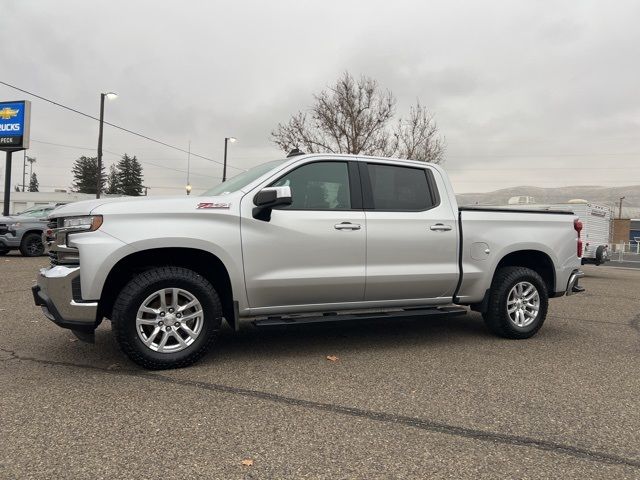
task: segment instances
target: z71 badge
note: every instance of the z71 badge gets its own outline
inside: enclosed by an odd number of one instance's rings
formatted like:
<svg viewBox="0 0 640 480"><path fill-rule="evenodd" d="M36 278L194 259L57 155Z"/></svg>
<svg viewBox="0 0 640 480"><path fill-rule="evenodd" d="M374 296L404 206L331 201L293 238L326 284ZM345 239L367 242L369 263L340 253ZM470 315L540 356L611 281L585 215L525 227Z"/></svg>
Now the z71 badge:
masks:
<svg viewBox="0 0 640 480"><path fill-rule="evenodd" d="M218 203L206 202L202 202L197 205L197 209L226 209L230 208L231 204L229 203Z"/></svg>

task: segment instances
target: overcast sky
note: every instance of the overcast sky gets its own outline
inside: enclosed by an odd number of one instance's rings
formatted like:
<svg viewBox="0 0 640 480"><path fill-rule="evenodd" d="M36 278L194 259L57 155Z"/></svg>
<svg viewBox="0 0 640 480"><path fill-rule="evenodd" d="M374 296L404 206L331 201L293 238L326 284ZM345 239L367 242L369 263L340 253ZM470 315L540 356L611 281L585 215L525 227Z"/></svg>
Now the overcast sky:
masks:
<svg viewBox="0 0 640 480"><path fill-rule="evenodd" d="M418 99L430 108L447 143L446 167L458 192L487 191L511 186L620 185L640 184L640 1L491 1L465 2L375 1L192 1L0 0L0 80L98 116L99 92L116 91L120 98L106 104L106 120L185 148L191 140L192 151L222 161L224 136L238 137L229 152L229 163L242 169L282 156L270 141L270 131L296 111L308 107L313 95L346 71L372 76L397 96L399 114ZM71 163L80 155L95 155L98 123L0 85L0 100L32 99L32 146L27 154L37 157L35 168L43 190L71 186ZM186 180L187 156L106 126L104 146L107 167L126 151L144 161L145 184L151 187L150 194L183 193ZM220 165L191 157L191 180L195 193L219 182ZM21 182L21 161L15 161L13 184Z"/></svg>

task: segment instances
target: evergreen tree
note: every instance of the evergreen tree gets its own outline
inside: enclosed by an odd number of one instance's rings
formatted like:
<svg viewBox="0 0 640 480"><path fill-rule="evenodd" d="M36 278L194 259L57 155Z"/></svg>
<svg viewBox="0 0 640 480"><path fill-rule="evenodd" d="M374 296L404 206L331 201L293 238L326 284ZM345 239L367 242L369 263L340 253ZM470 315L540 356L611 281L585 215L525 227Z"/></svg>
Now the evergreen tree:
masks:
<svg viewBox="0 0 640 480"><path fill-rule="evenodd" d="M75 161L72 171L74 177L73 190L80 193L96 194L97 188L98 172L97 161L97 157L88 157L82 156ZM102 189L101 193L103 192L106 181L106 177L103 164L100 172Z"/></svg>
<svg viewBox="0 0 640 480"><path fill-rule="evenodd" d="M118 175L119 174L118 170L116 166L112 164L110 167L109 172L107 179L107 185L106 194L117 194L121 193L119 187L120 187Z"/></svg>
<svg viewBox="0 0 640 480"><path fill-rule="evenodd" d="M117 167L118 189L120 194L132 196L138 196L142 195L143 188L142 183L143 179L142 170L142 166L135 156L131 157L125 154L118 163Z"/></svg>
<svg viewBox="0 0 640 480"><path fill-rule="evenodd" d="M39 183L37 178L37 174L35 172L31 175L30 179L30 183L28 189L29 192L38 192L39 190Z"/></svg>

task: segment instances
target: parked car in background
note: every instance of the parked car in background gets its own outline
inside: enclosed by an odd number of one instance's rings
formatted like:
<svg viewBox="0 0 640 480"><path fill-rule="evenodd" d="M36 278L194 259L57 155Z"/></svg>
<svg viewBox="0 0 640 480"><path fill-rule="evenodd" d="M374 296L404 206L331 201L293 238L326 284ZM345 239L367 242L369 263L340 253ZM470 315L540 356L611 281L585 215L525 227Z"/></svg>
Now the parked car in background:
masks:
<svg viewBox="0 0 640 480"><path fill-rule="evenodd" d="M11 249L19 249L22 255L30 257L44 255L44 245L42 239L42 233L47 228L46 217L59 205L53 204L48 205L40 205L29 208L15 215L6 217L0 217L0 255L6 255Z"/></svg>

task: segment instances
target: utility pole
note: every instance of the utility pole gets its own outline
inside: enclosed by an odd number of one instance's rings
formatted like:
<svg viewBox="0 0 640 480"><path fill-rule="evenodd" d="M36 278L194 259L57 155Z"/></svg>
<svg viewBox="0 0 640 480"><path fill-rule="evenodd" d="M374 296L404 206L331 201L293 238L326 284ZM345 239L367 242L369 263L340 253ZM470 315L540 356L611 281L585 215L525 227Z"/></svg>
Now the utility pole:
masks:
<svg viewBox="0 0 640 480"><path fill-rule="evenodd" d="M36 157L31 157L27 156L26 159L30 164L30 179L31 177L33 172L32 171L33 162L34 164L36 161Z"/></svg>
<svg viewBox="0 0 640 480"><path fill-rule="evenodd" d="M623 196L619 198L619 219L623 218L622 217L622 203L626 196Z"/></svg>

